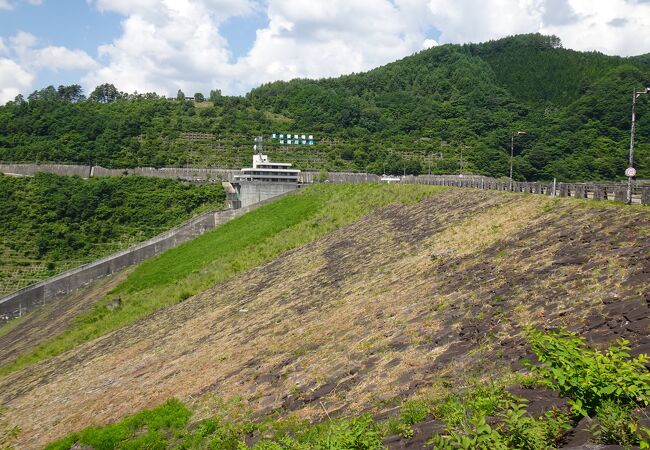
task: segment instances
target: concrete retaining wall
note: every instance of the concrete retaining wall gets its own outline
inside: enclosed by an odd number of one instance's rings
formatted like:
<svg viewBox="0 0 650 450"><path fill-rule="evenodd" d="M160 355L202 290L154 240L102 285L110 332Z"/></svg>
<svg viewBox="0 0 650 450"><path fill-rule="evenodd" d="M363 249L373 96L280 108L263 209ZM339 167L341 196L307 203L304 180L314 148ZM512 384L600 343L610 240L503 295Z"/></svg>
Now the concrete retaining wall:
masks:
<svg viewBox="0 0 650 450"><path fill-rule="evenodd" d="M289 192L296 190L299 186L295 183L288 183L274 182L270 183L266 182L258 182L242 181L238 183L240 187L238 188L239 199L243 208Z"/></svg>
<svg viewBox="0 0 650 450"><path fill-rule="evenodd" d="M72 176L76 175L82 177L89 177L91 168L90 166L76 165L52 164L0 164L0 173L31 176L39 172L53 173L59 175Z"/></svg>
<svg viewBox="0 0 650 450"><path fill-rule="evenodd" d="M83 286L131 265L136 264L161 253L220 225L255 209L272 200L267 200L235 210L225 209L203 214L181 225L138 245L96 261L62 273L56 276L24 288L0 299L0 326L13 318L18 317L38 306L70 293Z"/></svg>
<svg viewBox="0 0 650 450"><path fill-rule="evenodd" d="M125 169L107 169L100 166L93 166L91 176L95 177L102 176L114 176L135 175L174 179L178 179L190 181L212 182L231 181L235 173L241 173L237 170L222 169L176 168L163 168L141 167Z"/></svg>

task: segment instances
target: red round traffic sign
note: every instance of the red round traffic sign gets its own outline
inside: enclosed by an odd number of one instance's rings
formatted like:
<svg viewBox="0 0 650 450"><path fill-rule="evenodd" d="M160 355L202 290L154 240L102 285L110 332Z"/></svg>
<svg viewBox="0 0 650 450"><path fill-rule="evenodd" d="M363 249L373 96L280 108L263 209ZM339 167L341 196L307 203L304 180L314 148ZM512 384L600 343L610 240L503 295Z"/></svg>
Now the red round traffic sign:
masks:
<svg viewBox="0 0 650 450"><path fill-rule="evenodd" d="M629 177L634 177L636 174L636 169L633 167L628 167L625 171L625 175Z"/></svg>

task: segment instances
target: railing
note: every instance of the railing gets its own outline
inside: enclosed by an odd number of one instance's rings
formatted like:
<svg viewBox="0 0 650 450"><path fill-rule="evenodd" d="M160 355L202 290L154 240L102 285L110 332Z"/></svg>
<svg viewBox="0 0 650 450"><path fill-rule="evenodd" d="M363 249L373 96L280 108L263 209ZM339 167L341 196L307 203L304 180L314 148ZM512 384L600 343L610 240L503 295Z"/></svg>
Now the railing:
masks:
<svg viewBox="0 0 650 450"><path fill-rule="evenodd" d="M401 183L424 184L480 189L507 191L545 195L555 197L570 197L599 200L612 200L626 203L627 197L627 184L607 183L522 182L513 181L511 185L508 181L502 181L485 177L473 177L469 178L456 176L452 177L447 176L407 176L401 178ZM632 203L650 205L650 185L636 185L633 190Z"/></svg>

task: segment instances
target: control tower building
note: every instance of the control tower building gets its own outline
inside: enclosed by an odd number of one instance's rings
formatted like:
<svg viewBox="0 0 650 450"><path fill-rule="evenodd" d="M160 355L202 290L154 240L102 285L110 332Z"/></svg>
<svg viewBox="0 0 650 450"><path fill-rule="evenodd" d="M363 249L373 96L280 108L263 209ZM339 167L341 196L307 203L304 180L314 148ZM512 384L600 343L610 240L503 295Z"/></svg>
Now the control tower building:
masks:
<svg viewBox="0 0 650 450"><path fill-rule="evenodd" d="M291 163L271 162L268 156L262 153L262 136L255 138L253 162L253 167L242 168L240 174L235 174L231 183L234 192L228 193L230 189L226 188L228 204L233 208L244 207L297 189L301 171L293 168Z"/></svg>

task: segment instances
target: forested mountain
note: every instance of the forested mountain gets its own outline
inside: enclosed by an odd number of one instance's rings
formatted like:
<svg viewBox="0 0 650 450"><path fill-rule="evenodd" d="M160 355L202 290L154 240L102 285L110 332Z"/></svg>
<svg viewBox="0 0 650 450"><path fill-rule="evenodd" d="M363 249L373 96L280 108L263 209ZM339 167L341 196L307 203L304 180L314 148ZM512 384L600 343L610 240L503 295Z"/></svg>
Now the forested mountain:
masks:
<svg viewBox="0 0 650 450"><path fill-rule="evenodd" d="M264 84L242 97L226 97L213 90L208 101L168 100L152 94L122 94L110 85L99 86L86 100L75 87L48 88L0 107L0 161L57 161L89 163L115 167L138 165L209 165L237 167L248 160L254 135L286 132L315 134L317 146L283 147L275 140L266 146L270 154L295 163L303 169L351 170L400 173L445 173L472 172L495 176L507 175L511 132L524 129L527 134L516 139L515 178L532 180L557 178L561 180L620 179L627 164L632 90L650 85L650 55L627 58L563 49L558 37L537 35L516 36L481 44L447 45L431 48L369 72L319 80L297 80ZM650 179L650 98L641 98L638 105L637 166L639 176ZM207 133L198 137L189 133Z"/></svg>

